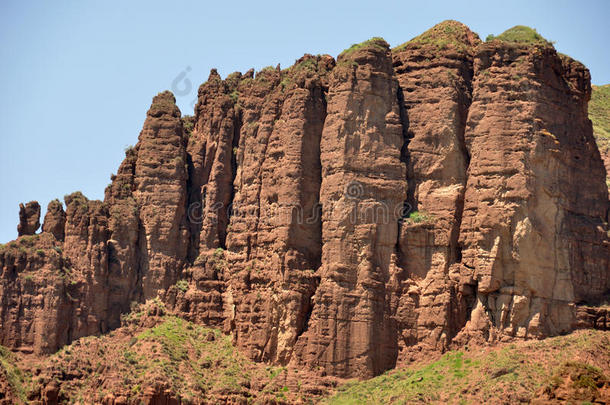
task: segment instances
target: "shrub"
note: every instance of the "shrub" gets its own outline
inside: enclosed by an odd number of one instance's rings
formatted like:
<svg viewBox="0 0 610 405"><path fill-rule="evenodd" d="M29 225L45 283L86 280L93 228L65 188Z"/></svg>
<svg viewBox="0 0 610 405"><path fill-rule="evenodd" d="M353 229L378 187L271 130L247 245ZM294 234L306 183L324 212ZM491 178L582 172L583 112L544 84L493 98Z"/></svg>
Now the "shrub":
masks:
<svg viewBox="0 0 610 405"><path fill-rule="evenodd" d="M234 90L230 95L230 97L233 102L233 103L237 103L239 97L239 93L238 90Z"/></svg>
<svg viewBox="0 0 610 405"><path fill-rule="evenodd" d="M423 211L414 211L409 214L408 218L410 221L415 223L430 222L434 220L433 216Z"/></svg>
<svg viewBox="0 0 610 405"><path fill-rule="evenodd" d="M187 291L189 284L187 280L179 280L176 284L176 286L180 291L185 292Z"/></svg>
<svg viewBox="0 0 610 405"><path fill-rule="evenodd" d="M194 117L190 115L185 115L182 119L183 127L188 138L189 137L190 137L194 128Z"/></svg>

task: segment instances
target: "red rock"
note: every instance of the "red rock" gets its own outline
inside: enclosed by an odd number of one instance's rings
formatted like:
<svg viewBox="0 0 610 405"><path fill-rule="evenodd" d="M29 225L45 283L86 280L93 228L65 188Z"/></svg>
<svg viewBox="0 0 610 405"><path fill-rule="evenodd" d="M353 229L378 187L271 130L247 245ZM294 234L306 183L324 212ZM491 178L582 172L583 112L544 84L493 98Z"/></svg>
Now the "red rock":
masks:
<svg viewBox="0 0 610 405"><path fill-rule="evenodd" d="M142 299L148 299L164 293L170 285L175 284L182 269L187 251L189 236L186 219L186 198L187 162L184 133L179 111L172 93L165 91L154 98L138 141L134 174L133 197L139 209L140 230L138 239L139 247L139 270L142 280Z"/></svg>
<svg viewBox="0 0 610 405"><path fill-rule="evenodd" d="M397 95L398 86L393 74L391 55L387 44L382 40L372 40L360 48L340 55L330 78L327 113L320 148L321 152L322 180L320 195L322 206L322 254L319 272L321 280L313 301L313 309L307 330L299 340L298 359L312 368L320 368L328 374L349 377L363 377L375 375L394 365L396 358L396 330L394 320L390 317L387 286L392 258L397 240L397 223L406 194L406 167L400 156L404 141Z"/></svg>
<svg viewBox="0 0 610 405"><path fill-rule="evenodd" d="M47 212L44 219L44 223L42 227L42 232L49 232L53 234L58 241L63 241L65 236L65 229L66 215L63 209L62 203L58 200L54 200L49 203L47 208Z"/></svg>
<svg viewBox="0 0 610 405"><path fill-rule="evenodd" d="M59 202L49 203L42 234L36 235L41 209L35 201L20 207L19 239L0 248L0 343L16 350L42 356L81 336L104 333L119 326L131 303L161 297L171 312L195 322L222 328L250 359L307 370L312 392L324 385L322 376L370 377L424 352L445 350L465 343L551 336L584 327L607 328L607 311L598 306L610 289L610 246L608 193L604 168L586 112L591 90L588 69L572 59L557 54L550 44L519 44L496 40L484 43L464 25L448 20L391 52L384 40L374 39L352 47L338 57L306 55L289 69L271 68L232 74L223 81L215 70L201 87L194 117L182 117L170 92L159 93L153 100L136 147L129 148L102 201L90 201L78 192L66 197L66 213ZM150 401L175 401L161 389L148 392ZM111 403L129 401L127 393L115 392L104 401Z"/></svg>
<svg viewBox="0 0 610 405"><path fill-rule="evenodd" d="M37 231L40 226L40 221L41 207L37 201L29 201L25 206L22 204L19 205L20 210L19 213L19 217L20 221L18 227L18 236L27 235L33 235Z"/></svg>

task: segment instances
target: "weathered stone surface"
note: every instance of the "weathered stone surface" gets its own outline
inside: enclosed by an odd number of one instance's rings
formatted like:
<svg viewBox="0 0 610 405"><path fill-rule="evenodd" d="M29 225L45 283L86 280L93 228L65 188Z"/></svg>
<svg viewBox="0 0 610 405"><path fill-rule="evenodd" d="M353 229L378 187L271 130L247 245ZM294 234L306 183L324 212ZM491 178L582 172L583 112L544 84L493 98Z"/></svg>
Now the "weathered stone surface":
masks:
<svg viewBox="0 0 610 405"><path fill-rule="evenodd" d="M19 215L18 236L26 235L33 235L37 231L40 226L40 221L41 207L37 201L30 201L24 205L22 204L19 205L20 210Z"/></svg>
<svg viewBox="0 0 610 405"><path fill-rule="evenodd" d="M392 282L396 290L393 309L399 324L399 345L402 353L411 345L422 344L429 348L443 350L450 341L454 328L451 312L451 305L454 298L453 287L448 275L450 266L458 261L461 253L458 242L469 158L464 141L464 133L468 111L471 101L474 47L480 43L479 38L461 23L447 20L396 49L393 54L394 70L399 82L405 109L403 120L409 143L403 153L404 160L408 163L408 186L407 207L412 215L401 223L396 264ZM441 49L436 43L442 40L448 44ZM436 42L428 43L427 38L434 38Z"/></svg>
<svg viewBox="0 0 610 405"><path fill-rule="evenodd" d="M78 191L65 197L66 213L65 241L63 247L63 255L68 273L67 286L67 298L73 305L69 319L68 342L79 337L98 334L108 331L107 321L108 317L107 304L108 288L107 284L108 272L108 211L101 201L90 201Z"/></svg>
<svg viewBox="0 0 610 405"><path fill-rule="evenodd" d="M173 312L197 323L222 328L248 358L307 371L312 391L328 376L370 377L429 350L442 351L461 344L549 336L584 327L607 327L607 310L601 305L610 291L610 235L608 227L608 194L604 168L586 112L591 90L589 73L583 65L559 54L547 42L517 43L495 40L484 43L464 25L448 20L393 50L380 38L352 46L338 57L306 55L288 69L268 67L258 72L235 73L222 80L214 69L201 87L194 117L182 117L171 92L160 93L153 100L136 147L126 149L126 157L106 189L104 201L90 201L78 192L66 197L66 213L59 202L49 203L42 234L36 236L41 208L34 201L20 207L19 239L0 248L0 344L28 353L49 353L80 336L101 334L117 327L132 303L160 297ZM50 384L45 394L56 399L61 387ZM107 400L115 403L128 400L119 392ZM168 400L153 389L147 399Z"/></svg>
<svg viewBox="0 0 610 405"><path fill-rule="evenodd" d="M404 141L397 96L398 86L393 74L390 51L384 40L373 40L358 49L341 54L330 78L327 115L320 145L322 172L320 199L322 206L322 254L319 274L321 281L313 300L313 309L308 327L299 341L299 360L310 367L323 369L326 373L348 377L375 375L396 364L396 329L394 320L390 317L387 286L392 256L396 243L400 210L406 197L406 167L399 157Z"/></svg>
<svg viewBox="0 0 610 405"><path fill-rule="evenodd" d="M9 348L23 352L40 354L53 352L68 342L71 308L71 303L66 293L68 288L66 280L67 269L56 239L49 232L38 235L23 236L3 247L0 251L0 344Z"/></svg>
<svg viewBox="0 0 610 405"><path fill-rule="evenodd" d="M239 99L243 99L242 121L237 159L236 187L227 246L230 270L230 293L235 304L235 318L236 340L239 345L245 347L253 358L285 364L289 361L298 336L304 329L312 295L317 283L314 273L320 263L321 237L320 221L317 209L321 176L319 147L326 110L324 91L327 70L333 66L334 60L328 56L306 55L287 71L260 71L254 81L242 83ZM266 87L270 89L268 95L260 89Z"/></svg>
<svg viewBox="0 0 610 405"><path fill-rule="evenodd" d="M169 92L162 92L154 98L137 145L137 158L135 163L133 196L138 207L141 226L138 239L140 255L139 260L139 269L142 281L142 299L153 298L159 294L163 295L167 288L176 282L182 269L188 248L189 234L186 218L187 195L186 191L187 169L186 144L179 110L175 103L174 96Z"/></svg>
<svg viewBox="0 0 610 405"><path fill-rule="evenodd" d="M459 282L471 286L477 301L465 329L483 330L493 340L495 331L512 336L547 336L569 331L574 320L572 302L596 301L608 288L609 250L607 232L607 190L603 181L604 169L592 135L591 125L586 115L586 104L590 90L588 70L575 61L559 57L551 47L518 45L495 41L481 45L476 51L473 97L465 137L471 160L469 168L460 241L464 248L461 268L452 275Z"/></svg>
<svg viewBox="0 0 610 405"><path fill-rule="evenodd" d="M235 104L236 87L241 75L233 75L231 79L222 81L216 70L212 70L207 82L200 87L198 102L196 106L194 133L189 137L187 150L191 159L189 170L189 218L195 247L205 252L219 247L225 247L230 204L233 193L234 163L233 148L237 146L239 139L238 117Z"/></svg>
<svg viewBox="0 0 610 405"><path fill-rule="evenodd" d="M109 233L108 246L108 317L107 322L109 328L117 328L120 324L120 314L128 312L132 301L137 301L140 294L138 283L140 275L139 266L140 260L139 239L141 228L139 217L139 207L133 195L137 148L128 148L125 152L125 158L118 169L117 174L112 177L112 183L106 188L104 202L108 209L108 229Z"/></svg>
<svg viewBox="0 0 610 405"><path fill-rule="evenodd" d="M49 202L43 224L42 229L43 232L49 232L53 234L58 241L64 241L65 231L66 215L64 211L63 207L60 201L56 199L50 202Z"/></svg>

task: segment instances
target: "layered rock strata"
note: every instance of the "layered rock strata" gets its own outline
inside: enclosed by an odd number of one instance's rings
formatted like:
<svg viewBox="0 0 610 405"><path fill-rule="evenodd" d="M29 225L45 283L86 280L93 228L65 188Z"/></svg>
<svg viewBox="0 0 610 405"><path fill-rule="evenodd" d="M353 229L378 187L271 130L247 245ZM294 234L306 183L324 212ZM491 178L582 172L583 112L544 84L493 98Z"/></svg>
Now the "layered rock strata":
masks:
<svg viewBox="0 0 610 405"><path fill-rule="evenodd" d="M484 43L464 25L449 20L393 50L377 37L350 48L337 57L306 55L288 69L268 67L259 72L233 73L223 80L214 69L200 89L194 117L182 117L170 92L159 93L153 101L136 146L129 148L102 201L91 201L78 192L65 197L65 210L59 201L50 202L41 234L37 234L41 208L34 201L20 207L19 239L0 248L0 344L25 352L50 353L80 336L100 334L116 328L132 303L159 297L177 314L194 322L222 328L250 359L342 377L371 377L423 350L442 351L471 340L490 341L550 336L581 327L607 328L607 312L599 305L610 293L610 245L607 190L604 167L586 113L591 91L588 69L541 41L529 43L496 39Z"/></svg>

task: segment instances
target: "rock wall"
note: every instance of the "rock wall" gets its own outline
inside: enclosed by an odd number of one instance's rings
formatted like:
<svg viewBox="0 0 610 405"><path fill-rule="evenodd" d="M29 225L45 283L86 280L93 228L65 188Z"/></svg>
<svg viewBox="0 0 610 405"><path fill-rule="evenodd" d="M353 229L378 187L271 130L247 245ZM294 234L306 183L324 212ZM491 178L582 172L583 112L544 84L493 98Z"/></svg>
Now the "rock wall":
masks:
<svg viewBox="0 0 610 405"><path fill-rule="evenodd" d="M569 331L574 323L573 303L594 301L608 290L607 190L602 181L604 169L592 135L591 125L585 112L590 90L588 71L577 62L559 57L552 48L515 45L495 41L478 46L474 65L473 100L469 113L465 139L471 158L469 168L460 238L464 253L458 282L472 286L476 300L467 329L487 330L491 324L498 331L514 336L547 336Z"/></svg>
<svg viewBox="0 0 610 405"><path fill-rule="evenodd" d="M399 344L402 357L408 353L410 347L418 344L433 349L444 350L455 333L457 320L452 312L456 298L456 287L448 276L450 267L461 259L461 247L458 243L466 187L467 171L470 159L464 138L467 116L472 96L473 50L481 41L468 28L457 22L450 22L435 27L396 50L393 55L395 73L398 79L405 110L405 126L409 142L403 153L408 165L407 181L409 189L407 203L413 214L402 221L398 242L397 261L392 278L394 291L392 309L399 323ZM432 35L451 44L448 48L440 49L438 44L425 41Z"/></svg>
<svg viewBox="0 0 610 405"><path fill-rule="evenodd" d="M608 225L608 197L604 169L586 112L591 90L589 73L582 64L557 54L550 44L509 42L499 39L484 43L464 25L448 20L392 51L384 40L375 38L345 50L339 57L305 55L288 69L273 68L232 74L223 80L214 69L200 89L194 117L182 117L169 91L155 96L136 146L128 150L102 201L90 201L78 192L65 197L66 211L58 200L49 204L41 235L37 234L41 208L33 201L20 209L19 239L0 248L0 343L22 352L49 353L76 338L116 329L132 303L159 296L175 313L195 322L222 328L251 359L342 377L370 377L428 350L440 351L469 342L545 337L581 327L606 327L607 313L598 307L610 291L610 239Z"/></svg>
<svg viewBox="0 0 610 405"><path fill-rule="evenodd" d="M328 109L320 146L322 177L320 196L322 204L322 249L321 266L319 270L320 283L313 300L313 309L307 331L303 336L299 352L300 360L311 367L317 367L332 375L349 376L371 376L394 365L396 353L395 325L388 309L386 286L389 278L389 269L397 238L398 219L406 194L406 169L399 156L404 140L397 97L398 85L393 75L391 56L387 42L376 39L360 49L346 52L338 57L337 66L331 74L328 96Z"/></svg>

